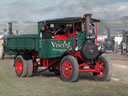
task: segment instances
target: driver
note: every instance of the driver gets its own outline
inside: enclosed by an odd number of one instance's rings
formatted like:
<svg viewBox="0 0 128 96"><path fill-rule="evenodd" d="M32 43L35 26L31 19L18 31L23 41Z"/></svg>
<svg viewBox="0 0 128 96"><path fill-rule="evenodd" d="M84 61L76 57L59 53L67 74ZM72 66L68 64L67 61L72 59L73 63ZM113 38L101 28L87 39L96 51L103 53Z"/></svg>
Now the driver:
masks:
<svg viewBox="0 0 128 96"><path fill-rule="evenodd" d="M55 32L55 35L65 35L64 29L65 29L64 25L61 25L57 32Z"/></svg>

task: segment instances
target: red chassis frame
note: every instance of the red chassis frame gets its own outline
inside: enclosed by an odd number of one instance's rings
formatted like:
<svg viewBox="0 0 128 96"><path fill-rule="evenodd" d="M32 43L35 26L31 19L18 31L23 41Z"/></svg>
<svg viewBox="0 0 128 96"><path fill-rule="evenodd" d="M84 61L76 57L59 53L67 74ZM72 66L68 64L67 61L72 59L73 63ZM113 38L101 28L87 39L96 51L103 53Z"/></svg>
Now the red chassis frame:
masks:
<svg viewBox="0 0 128 96"><path fill-rule="evenodd" d="M37 52L33 52L32 55L33 59L32 57L34 68L34 72L36 72L38 67L42 67L41 66L46 68L51 67L53 68L51 69L58 70L59 70L59 64L60 58L55 58L41 59L37 60L39 61L36 60L38 56L38 53ZM85 61L83 59L81 56L79 51L77 52L75 52L71 54L67 54L73 56L77 59L75 60L78 60L78 58L84 61L84 63L79 64L79 72L93 72L97 73L100 72L100 64L99 63L101 62L95 62L95 65L89 64ZM88 69L87 68L85 69L82 68L84 67L88 67ZM90 70L89 68L90 66L91 68Z"/></svg>

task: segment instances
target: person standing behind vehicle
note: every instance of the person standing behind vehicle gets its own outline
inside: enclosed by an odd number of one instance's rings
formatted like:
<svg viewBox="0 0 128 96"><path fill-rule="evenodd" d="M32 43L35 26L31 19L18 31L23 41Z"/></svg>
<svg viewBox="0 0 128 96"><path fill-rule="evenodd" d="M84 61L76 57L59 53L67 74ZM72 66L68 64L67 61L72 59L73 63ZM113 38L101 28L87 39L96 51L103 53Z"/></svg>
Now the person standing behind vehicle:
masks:
<svg viewBox="0 0 128 96"><path fill-rule="evenodd" d="M52 38L52 34L50 29L49 26L50 25L43 25L40 31L40 37L43 39L51 39ZM42 35L41 36L41 34L42 34Z"/></svg>
<svg viewBox="0 0 128 96"><path fill-rule="evenodd" d="M46 37L44 38L51 39L53 34L52 35L52 30L50 29L50 25L48 23L46 26L46 31L45 29L46 34L45 35Z"/></svg>
<svg viewBox="0 0 128 96"><path fill-rule="evenodd" d="M40 33L40 37L43 39L45 39L45 33L46 35L45 30L46 29L45 26L44 24L41 28Z"/></svg>

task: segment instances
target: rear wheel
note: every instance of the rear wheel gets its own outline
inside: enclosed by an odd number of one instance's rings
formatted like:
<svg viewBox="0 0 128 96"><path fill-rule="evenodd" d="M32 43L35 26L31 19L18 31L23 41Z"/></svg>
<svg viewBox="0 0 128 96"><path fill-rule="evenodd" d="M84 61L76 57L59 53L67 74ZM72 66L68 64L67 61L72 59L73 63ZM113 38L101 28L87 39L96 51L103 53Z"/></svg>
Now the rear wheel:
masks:
<svg viewBox="0 0 128 96"><path fill-rule="evenodd" d="M20 55L18 56L17 56L14 63L15 63L15 71L18 77L26 77L27 73L27 68L28 68L26 60L25 61L21 55Z"/></svg>
<svg viewBox="0 0 128 96"><path fill-rule="evenodd" d="M61 60L60 65L60 76L63 81L69 82L73 82L78 80L79 70L78 63L76 59L72 56L66 56Z"/></svg>
<svg viewBox="0 0 128 96"><path fill-rule="evenodd" d="M98 65L97 69L98 67L99 72L95 73L93 73L94 77L95 80L102 81L106 81L110 80L112 72L112 65L109 59L110 58L108 58L104 56L100 56L97 61L96 64L97 67Z"/></svg>
<svg viewBox="0 0 128 96"><path fill-rule="evenodd" d="M32 76L33 72L33 64L32 60L27 60L27 67L28 65L27 73L27 77L28 77Z"/></svg>

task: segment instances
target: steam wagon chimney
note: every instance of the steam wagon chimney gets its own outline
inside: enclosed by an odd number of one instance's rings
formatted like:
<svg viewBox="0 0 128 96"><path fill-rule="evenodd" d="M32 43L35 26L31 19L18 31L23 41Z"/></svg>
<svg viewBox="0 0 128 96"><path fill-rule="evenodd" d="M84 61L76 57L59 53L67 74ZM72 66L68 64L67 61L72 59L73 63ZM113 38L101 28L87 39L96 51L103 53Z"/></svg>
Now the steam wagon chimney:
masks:
<svg viewBox="0 0 128 96"><path fill-rule="evenodd" d="M4 29L4 32L7 32L7 29Z"/></svg>
<svg viewBox="0 0 128 96"><path fill-rule="evenodd" d="M89 38L92 33L92 29L91 26L92 28L91 21L91 16L93 15L89 14L85 14L84 17L85 15L85 29L86 35L86 39L90 39Z"/></svg>
<svg viewBox="0 0 128 96"><path fill-rule="evenodd" d="M8 25L9 35L10 35L14 34L12 32L12 22L9 22Z"/></svg>
<svg viewBox="0 0 128 96"><path fill-rule="evenodd" d="M110 34L110 28L107 28L108 34L108 36L106 37L110 38L111 37Z"/></svg>

